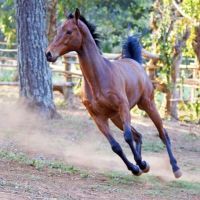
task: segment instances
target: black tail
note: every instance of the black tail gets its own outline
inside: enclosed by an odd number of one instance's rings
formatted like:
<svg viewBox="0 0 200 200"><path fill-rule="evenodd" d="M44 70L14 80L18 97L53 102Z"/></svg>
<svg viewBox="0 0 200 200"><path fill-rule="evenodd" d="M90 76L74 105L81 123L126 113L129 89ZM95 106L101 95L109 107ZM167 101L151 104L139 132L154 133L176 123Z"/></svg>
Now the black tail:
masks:
<svg viewBox="0 0 200 200"><path fill-rule="evenodd" d="M128 38L123 45L122 53L122 57L125 58L130 58L135 60L139 63L142 64L142 47L140 43L138 38L133 36L129 36Z"/></svg>

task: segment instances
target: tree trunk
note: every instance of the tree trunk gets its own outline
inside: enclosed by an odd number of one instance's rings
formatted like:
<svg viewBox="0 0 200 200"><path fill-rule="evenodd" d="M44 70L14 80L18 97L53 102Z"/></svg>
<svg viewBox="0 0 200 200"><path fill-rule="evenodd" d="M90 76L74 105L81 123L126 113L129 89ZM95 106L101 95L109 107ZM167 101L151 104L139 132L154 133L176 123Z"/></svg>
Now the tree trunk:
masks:
<svg viewBox="0 0 200 200"><path fill-rule="evenodd" d="M193 48L197 58L198 67L199 79L200 77L200 25L196 26L195 27L195 37L192 43Z"/></svg>
<svg viewBox="0 0 200 200"><path fill-rule="evenodd" d="M177 79L179 76L179 69L182 59L182 49L185 45L188 38L189 38L190 32L188 28L186 28L186 30L182 37L181 38L177 38L176 44L174 48L174 52L172 60L171 75L171 87L172 85L171 96L172 96L171 103L170 113L172 118L178 120L178 116L177 109L179 94L178 96L177 85Z"/></svg>
<svg viewBox="0 0 200 200"><path fill-rule="evenodd" d="M47 22L47 31L48 41L52 41L54 37L56 34L56 26L57 16L56 14L57 10L57 6L58 0L48 0L47 3L48 1L47 5L48 3L48 10L47 17L48 15Z"/></svg>
<svg viewBox="0 0 200 200"><path fill-rule="evenodd" d="M45 0L16 0L17 18L17 28L18 50L18 65L19 69L20 91L20 95L21 99L25 100L28 106L35 109L45 117L52 117L56 114L56 110L53 101L52 87L51 72L45 57L45 50L47 45L46 32L46 5Z"/></svg>
<svg viewBox="0 0 200 200"><path fill-rule="evenodd" d="M157 40L158 35L160 35L160 27L159 27L161 22L159 22L163 19L164 15L163 10L162 11L164 4L163 6L163 1L157 0L156 0L153 5L154 12L153 10L150 21L152 32L153 32L152 37L152 41L156 41L158 42L153 42L152 47L152 49L153 53L158 54L160 54L160 49L158 48L160 45ZM166 99L165 112L165 116L166 118L169 114L170 116L170 103L171 95L170 90L167 84L161 82L161 83L155 85L157 90L161 92L166 94L165 99ZM174 18L173 18L166 34L165 38L167 38L171 31L172 31L174 24ZM156 78L155 73L155 71L150 73L150 77L151 79L155 79ZM151 63L152 65L156 66L158 61L159 61L158 59L154 59Z"/></svg>

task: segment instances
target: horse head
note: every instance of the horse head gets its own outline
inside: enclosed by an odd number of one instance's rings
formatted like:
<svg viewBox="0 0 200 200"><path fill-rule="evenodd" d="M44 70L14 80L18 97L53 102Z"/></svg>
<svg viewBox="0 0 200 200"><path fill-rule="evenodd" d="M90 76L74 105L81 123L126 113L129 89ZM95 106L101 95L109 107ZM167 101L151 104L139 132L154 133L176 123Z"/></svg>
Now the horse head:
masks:
<svg viewBox="0 0 200 200"><path fill-rule="evenodd" d="M57 58L71 51L77 51L81 48L82 40L82 35L79 27L80 19L79 21L80 16L80 12L77 8L74 15L69 15L69 16L61 26L61 27L58 28L57 33L53 40L49 45L47 48L46 53L46 57L49 62L54 62L58 59Z"/></svg>

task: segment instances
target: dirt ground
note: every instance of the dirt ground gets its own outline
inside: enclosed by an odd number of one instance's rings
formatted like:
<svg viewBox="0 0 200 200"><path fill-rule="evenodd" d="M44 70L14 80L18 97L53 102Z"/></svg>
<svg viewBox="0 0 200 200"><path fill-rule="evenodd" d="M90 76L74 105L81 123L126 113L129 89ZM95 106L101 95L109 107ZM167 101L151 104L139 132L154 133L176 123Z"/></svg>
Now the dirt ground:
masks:
<svg viewBox="0 0 200 200"><path fill-rule="evenodd" d="M200 125L188 124L180 122L164 121L164 124L172 141L173 149L184 176L177 180L175 179L171 170L166 151L157 134L157 130L149 119L135 115L132 118L132 123L137 130L143 134L143 159L150 163L151 168L150 172L139 177L134 177L126 168L122 162L117 156L113 154L107 141L100 133L84 108L80 106L75 109L68 109L64 108L59 95L56 98L59 113L62 115L62 119L48 121L43 119L39 119L36 115L29 113L17 105L17 88L1 87L0 94L0 199L56 199L83 200L87 199L102 200L123 200L136 199L143 200L188 199L195 200L200 199ZM122 146L129 159L133 161L130 150L124 141L123 136L112 124L111 129L115 137Z"/></svg>

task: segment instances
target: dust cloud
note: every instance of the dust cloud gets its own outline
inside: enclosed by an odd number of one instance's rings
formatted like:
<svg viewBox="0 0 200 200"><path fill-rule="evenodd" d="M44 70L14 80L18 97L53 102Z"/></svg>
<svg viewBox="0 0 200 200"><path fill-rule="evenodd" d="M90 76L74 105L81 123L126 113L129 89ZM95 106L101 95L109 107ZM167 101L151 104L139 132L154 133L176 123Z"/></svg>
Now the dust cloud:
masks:
<svg viewBox="0 0 200 200"><path fill-rule="evenodd" d="M64 119L54 120L47 120L38 118L38 116L29 112L22 107L13 103L1 103L0 114L0 148L20 152L24 152L36 157L46 159L51 159L59 160L68 164L72 164L80 167L92 169L96 171L107 171L113 170L120 171L124 173L129 173L122 161L114 154L112 152L108 143L104 137L100 134L95 125L89 118L86 112L70 111L66 111ZM150 173L157 176L166 181L174 180L168 158L165 153L165 156L157 154L155 155L146 153L143 158L150 163L151 169ZM128 148L124 150L131 160L134 160ZM119 133L120 143L123 143L123 137Z"/></svg>
<svg viewBox="0 0 200 200"><path fill-rule="evenodd" d="M39 118L34 114L29 112L22 107L18 105L14 104L8 104L4 103L1 107L0 126L0 146L11 150L24 151L34 155L37 157L51 158L56 159L63 160L68 163L75 164L80 166L89 167L100 170L101 169L119 169L121 166L123 170L123 165L118 164L118 157L114 157L107 143L106 149L111 153L109 155L106 151L102 152L100 151L103 149L102 144L107 142L103 136L99 134L86 133L82 136L79 132L78 135L72 134L74 127L75 129L76 124L72 127L68 129L68 120L63 119L55 120L47 120ZM94 126L93 122L90 122ZM96 128L95 132L98 132Z"/></svg>

